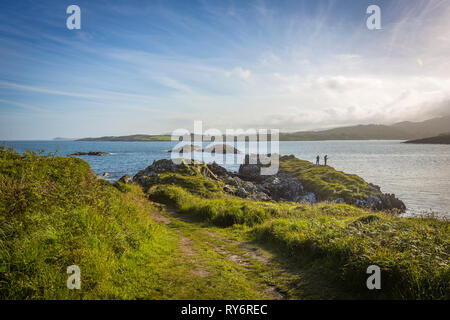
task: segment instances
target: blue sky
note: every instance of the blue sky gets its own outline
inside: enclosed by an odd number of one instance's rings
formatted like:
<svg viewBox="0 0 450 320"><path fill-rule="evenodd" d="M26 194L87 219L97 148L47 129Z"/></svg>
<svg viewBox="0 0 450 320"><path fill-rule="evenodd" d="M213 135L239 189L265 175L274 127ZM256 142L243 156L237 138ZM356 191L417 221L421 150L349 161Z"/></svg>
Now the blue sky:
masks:
<svg viewBox="0 0 450 320"><path fill-rule="evenodd" d="M283 131L303 130L363 123L390 123L403 120L422 120L450 112L450 1L427 0L365 1L186 1L16 1L2 0L0 7L0 139L50 139L54 137L77 137L147 133L169 133L178 128L192 128L194 120L202 120L205 127L224 128L277 128ZM368 30L366 26L366 7L376 3L381 9L382 30ZM67 30L66 25L66 7L76 3L81 9L81 30Z"/></svg>

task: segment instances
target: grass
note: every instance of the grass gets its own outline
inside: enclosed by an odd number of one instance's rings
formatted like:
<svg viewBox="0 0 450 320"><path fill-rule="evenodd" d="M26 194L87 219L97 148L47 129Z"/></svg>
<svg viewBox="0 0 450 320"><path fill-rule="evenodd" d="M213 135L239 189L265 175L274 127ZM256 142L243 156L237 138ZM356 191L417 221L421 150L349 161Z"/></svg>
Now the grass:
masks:
<svg viewBox="0 0 450 320"><path fill-rule="evenodd" d="M186 254L179 245L183 235L169 227L154 221L151 214L157 210L137 186L127 186L117 183L115 187L108 182L97 178L90 170L89 165L81 159L42 155L30 152L21 155L0 145L0 299L220 299L254 299L267 298L261 291L259 286L241 275L240 271L217 255L198 253L193 249L195 259L186 259ZM81 290L68 290L66 286L68 275L66 271L67 267L75 264L81 268ZM207 270L208 276L199 276L191 271L198 268Z"/></svg>
<svg viewBox="0 0 450 320"><path fill-rule="evenodd" d="M160 174L158 185L174 185L179 186L186 189L199 196L206 198L212 198L222 193L223 188L225 184L222 182L209 179L205 179L201 173L191 174L171 173L168 172Z"/></svg>
<svg viewBox="0 0 450 320"><path fill-rule="evenodd" d="M449 254L449 224L433 220L395 218L381 214L370 214L337 218L313 209L315 214L308 213L291 219L276 219L257 226L253 231L258 240L277 244L279 248L287 252L300 263L312 263L317 271L332 278L341 280L343 286L361 298L414 299L449 299L449 289L450 273L448 264ZM368 292L365 282L368 276L365 271L369 265L378 265L382 271L382 291Z"/></svg>
<svg viewBox="0 0 450 320"><path fill-rule="evenodd" d="M281 206L260 202L249 201L233 197L228 197L212 199L206 199L191 193L183 188L175 185L159 185L149 190L151 200L175 206L176 210L182 213L191 213L203 220L208 221L215 225L226 227L236 224L244 224L250 226L260 223L269 218L272 214L276 215L281 214L282 210Z"/></svg>
<svg viewBox="0 0 450 320"><path fill-rule="evenodd" d="M347 203L351 203L352 199L361 198L365 198L370 195L380 195L381 192L373 188L363 179L357 175L347 174L341 171L338 171L329 166L317 166L308 161L298 159L293 156L284 156L280 158L280 171L288 173L295 179L301 182L308 192L313 192L319 201L332 200L341 198Z"/></svg>
<svg viewBox="0 0 450 320"><path fill-rule="evenodd" d="M174 206L178 212L191 215L199 219L220 227L243 225L249 236L259 243L272 245L276 251L284 252L298 265L316 270L331 281L338 281L341 286L351 292L353 297L368 298L421 299L450 299L450 279L449 262L450 243L448 222L434 219L414 218L402 218L383 212L375 212L345 204L322 204L312 205L285 202L279 203L261 202L242 199L217 192L214 198L203 198L178 185L157 185L149 190L150 199ZM366 268L374 263L382 269L382 290L368 291L366 285Z"/></svg>

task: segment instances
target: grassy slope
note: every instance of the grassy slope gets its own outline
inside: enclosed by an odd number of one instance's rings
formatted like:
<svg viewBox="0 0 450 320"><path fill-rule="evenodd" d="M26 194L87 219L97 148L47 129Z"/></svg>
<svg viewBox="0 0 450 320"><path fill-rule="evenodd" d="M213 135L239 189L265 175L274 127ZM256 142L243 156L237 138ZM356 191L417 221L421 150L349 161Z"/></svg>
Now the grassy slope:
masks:
<svg viewBox="0 0 450 320"><path fill-rule="evenodd" d="M205 194L199 195L196 188L191 188L186 184L182 187L172 184L153 186L149 191L151 199L172 205L181 213L192 215L203 221L222 227L244 225L245 237L249 237L258 242L268 244L290 256L293 263L303 266L307 265L327 277L332 281L339 281L353 296L381 298L449 298L450 291L449 250L449 223L432 219L413 218L409 219L401 218L382 212L373 212L343 204L320 204L312 206L306 204L290 203L282 203L276 204L245 200L227 195L212 188ZM367 266L377 264L382 270L383 291L368 292L365 283ZM199 185L204 179L201 175L189 176L189 180L199 180L194 184ZM363 184L357 177L353 177L357 182Z"/></svg>
<svg viewBox="0 0 450 320"><path fill-rule="evenodd" d="M347 202L354 198L359 198L380 194L380 192L374 189L363 179L357 175L347 174L341 171L338 171L329 166L317 166L308 161L298 159L293 156L284 156L280 158L280 171L288 173L295 178L301 181L307 191L315 193L319 201L326 200L333 200L338 198L342 198Z"/></svg>
<svg viewBox="0 0 450 320"><path fill-rule="evenodd" d="M242 275L240 270L216 254L199 252L194 260L188 259L180 243L182 235L169 227L155 222L151 215L156 209L144 196L139 187L120 185L116 188L106 181L100 180L91 172L87 163L80 159L49 156L39 156L31 153L21 156L0 146L0 299L69 299L73 298L110 299L206 299L231 298L250 299L268 298L262 292L260 286ZM74 264L81 268L81 290L67 290L66 285L66 267ZM206 269L209 276L199 276L192 271L196 268Z"/></svg>

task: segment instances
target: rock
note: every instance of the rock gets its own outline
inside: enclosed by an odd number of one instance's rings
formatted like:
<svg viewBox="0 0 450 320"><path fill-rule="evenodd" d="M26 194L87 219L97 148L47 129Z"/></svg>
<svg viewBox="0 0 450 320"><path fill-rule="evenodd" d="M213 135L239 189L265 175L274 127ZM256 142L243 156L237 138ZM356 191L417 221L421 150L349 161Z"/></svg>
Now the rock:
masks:
<svg viewBox="0 0 450 320"><path fill-rule="evenodd" d="M239 175L245 179L252 180L256 180L260 178L261 174L261 167L256 164L241 164L238 171Z"/></svg>
<svg viewBox="0 0 450 320"><path fill-rule="evenodd" d="M128 174L125 174L125 175L121 177L118 181L125 184L131 184L132 182L132 180Z"/></svg>
<svg viewBox="0 0 450 320"><path fill-rule="evenodd" d="M229 174L227 170L223 167L219 165L215 162L211 163L206 166L217 176L222 178L224 177L228 177Z"/></svg>
<svg viewBox="0 0 450 320"><path fill-rule="evenodd" d="M99 156L110 155L111 153L95 151L92 151L88 152L76 152L72 154L68 155L71 156L81 156L85 155L90 156Z"/></svg>
<svg viewBox="0 0 450 320"><path fill-rule="evenodd" d="M374 196L370 194L367 198L361 199L355 199L352 204L356 205L356 206L369 208L375 210L396 210L400 212L404 212L406 210L406 206L402 201L395 197L395 194L382 194Z"/></svg>
<svg viewBox="0 0 450 320"><path fill-rule="evenodd" d="M248 193L244 188L241 187L236 190L235 195L242 198L247 198L249 194Z"/></svg>
<svg viewBox="0 0 450 320"><path fill-rule="evenodd" d="M235 187L241 187L243 183L243 180L236 176L228 176L224 178L224 181L228 184Z"/></svg>
<svg viewBox="0 0 450 320"><path fill-rule="evenodd" d="M316 197L314 193L309 192L304 194L300 197L300 201L306 201L312 204L317 202L317 201Z"/></svg>
<svg viewBox="0 0 450 320"><path fill-rule="evenodd" d="M108 177L110 174L107 172L105 172L101 175L104 177Z"/></svg>
<svg viewBox="0 0 450 320"><path fill-rule="evenodd" d="M133 177L132 181L138 184L142 187L145 192L153 185L157 184L161 181L159 175L165 172L180 173L194 175L199 173L208 178L216 180L219 180L215 174L204 164L200 162L194 160L186 159L181 159L179 164L175 163L170 159L162 159L154 162L149 166L145 169L140 171Z"/></svg>
<svg viewBox="0 0 450 320"><path fill-rule="evenodd" d="M381 210L389 209L387 210L395 209L401 211L399 212L403 212L407 209L405 205L402 201L395 197L395 194L383 194L381 197L381 201L383 206Z"/></svg>
<svg viewBox="0 0 450 320"><path fill-rule="evenodd" d="M305 193L303 186L301 183L292 179L280 179L280 177L271 177L263 184L264 188L268 190L270 194L271 198L277 201L282 200L298 202L302 200L309 199L313 200L310 194ZM314 197L314 203L315 201L315 195Z"/></svg>
<svg viewBox="0 0 450 320"><path fill-rule="evenodd" d="M225 185L223 189L223 191L231 194L235 194L235 190L232 189L229 185Z"/></svg>

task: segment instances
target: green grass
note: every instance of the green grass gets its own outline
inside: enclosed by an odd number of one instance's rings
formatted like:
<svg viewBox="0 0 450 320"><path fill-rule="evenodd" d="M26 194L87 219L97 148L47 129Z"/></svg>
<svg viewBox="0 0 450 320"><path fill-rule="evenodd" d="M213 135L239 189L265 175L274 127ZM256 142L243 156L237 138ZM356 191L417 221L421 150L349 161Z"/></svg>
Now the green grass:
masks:
<svg viewBox="0 0 450 320"><path fill-rule="evenodd" d="M205 198L212 198L222 194L223 192L224 183L220 181L216 181L211 179L207 179L200 173L193 174L167 173L160 174L160 179L158 184L163 185L176 185L186 189L195 194Z"/></svg>
<svg viewBox="0 0 450 320"><path fill-rule="evenodd" d="M280 171L288 173L295 179L301 182L308 192L313 192L319 201L334 200L341 197L345 202L349 203L356 198L364 198L370 195L380 195L381 193L372 187L359 176L345 173L337 170L329 166L317 166L308 161L298 159L293 156L284 156L280 158Z"/></svg>
<svg viewBox="0 0 450 320"><path fill-rule="evenodd" d="M211 199L206 199L191 193L183 188L175 185L159 185L149 190L151 200L156 201L174 206L180 213L189 213L193 214L202 220L208 221L215 225L225 227L231 226L235 224L244 224L250 226L260 223L267 219L273 215L279 215L283 214L285 210L282 206L270 203L255 202L225 195L221 198Z"/></svg>
<svg viewBox="0 0 450 320"><path fill-rule="evenodd" d="M433 219L411 218L400 218L384 212L374 212L344 204L320 204L314 205L291 203L277 203L250 201L222 194L210 199L200 197L179 186L173 185L158 185L149 190L150 199L174 206L180 212L220 227L243 225L252 238L258 242L272 245L276 251L284 252L297 264L315 270L332 281L337 281L355 297L366 298L421 299L448 299L450 291L449 251L450 253L449 222ZM382 269L382 290L369 291L366 286L366 268L374 263Z"/></svg>
<svg viewBox="0 0 450 320"><path fill-rule="evenodd" d="M91 171L87 163L77 158L39 155L31 152L21 155L0 146L0 299L231 299L254 299L267 298L261 291L258 285L242 276L240 271L217 255L198 253L192 248L194 255L188 259L180 246L182 235L173 229L152 219L152 213L157 210L137 186L130 186L117 183L115 187L108 182L97 178ZM66 286L68 275L66 271L67 267L75 264L81 268L81 290L68 290ZM205 268L208 276L199 276L191 271Z"/></svg>
<svg viewBox="0 0 450 320"><path fill-rule="evenodd" d="M342 279L342 285L359 297L406 299L450 299L450 274L448 262L449 256L449 227L447 223L429 219L405 219L386 216L380 213L357 216L338 217L325 214L313 209L314 214L309 213L290 219L278 219L270 221L256 227L253 232L259 241L274 243L301 263L312 263L317 271L334 279ZM369 292L366 287L365 282L368 276L365 272L368 266L374 264L382 269L382 290Z"/></svg>

